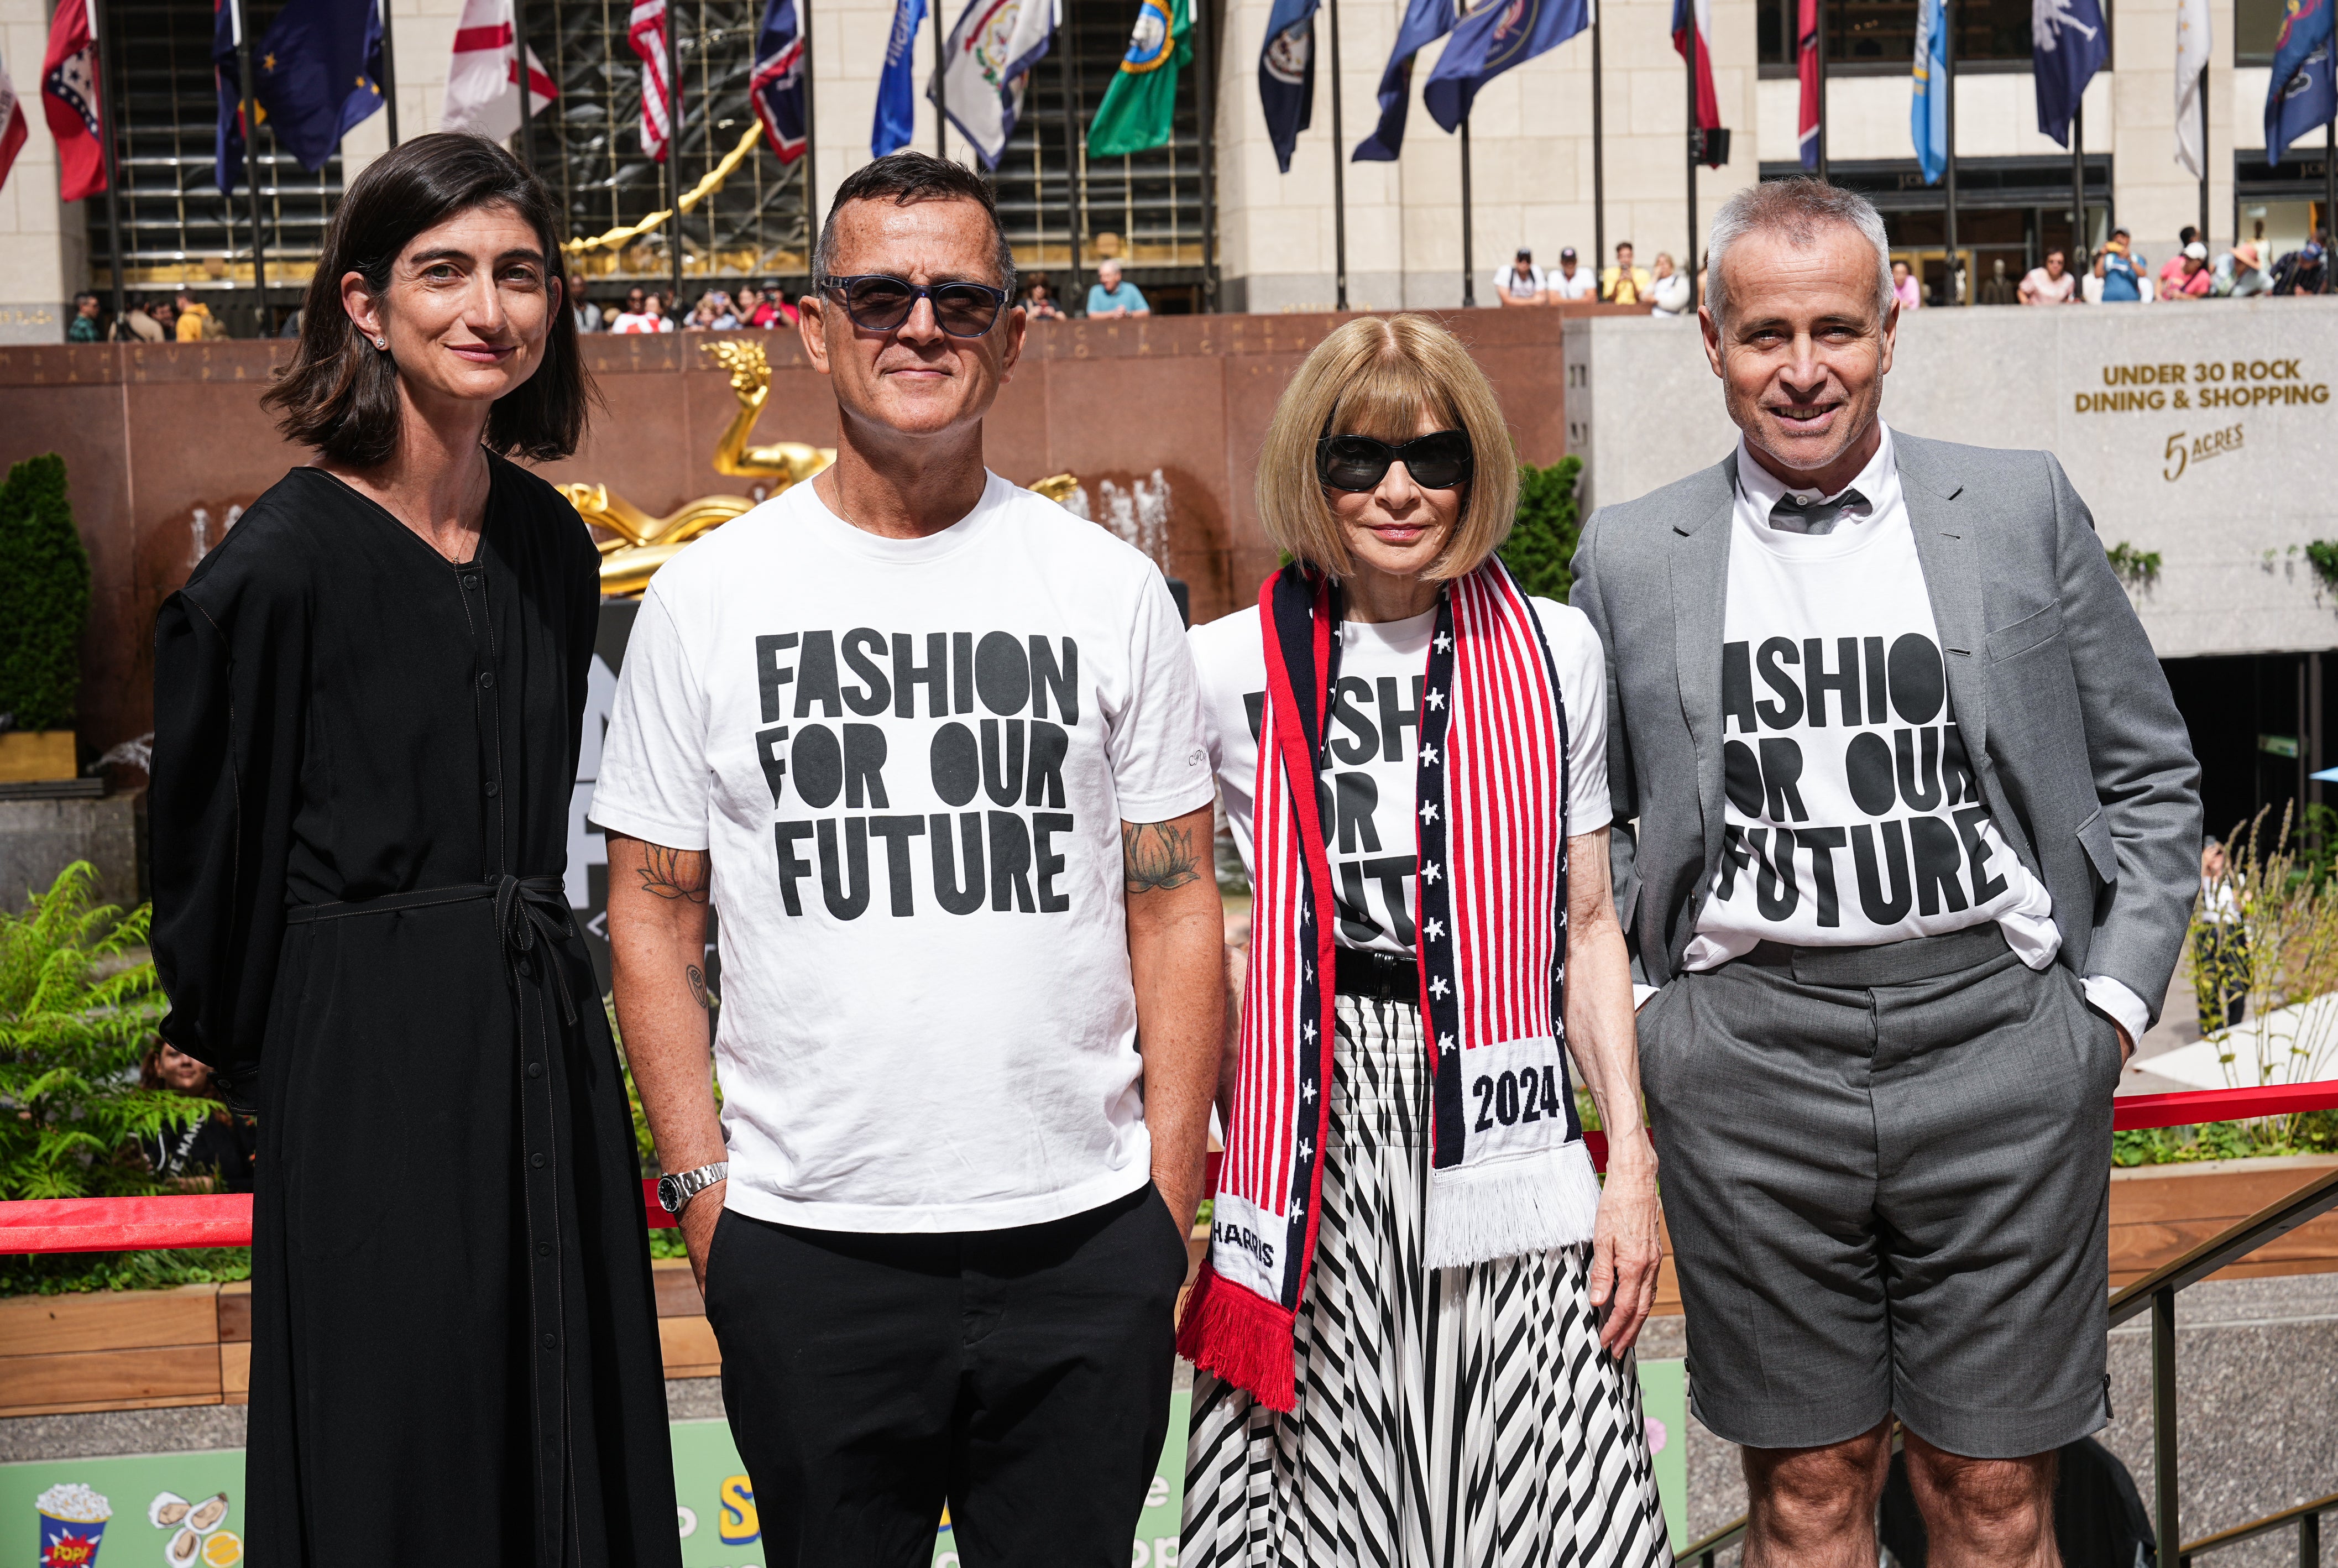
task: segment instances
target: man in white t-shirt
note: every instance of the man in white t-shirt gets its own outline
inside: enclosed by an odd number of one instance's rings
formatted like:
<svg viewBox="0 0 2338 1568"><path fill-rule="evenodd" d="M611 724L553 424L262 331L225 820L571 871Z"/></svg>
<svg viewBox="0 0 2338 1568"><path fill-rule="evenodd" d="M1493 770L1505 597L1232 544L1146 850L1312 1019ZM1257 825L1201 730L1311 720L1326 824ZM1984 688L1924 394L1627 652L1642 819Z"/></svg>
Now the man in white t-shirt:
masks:
<svg viewBox="0 0 2338 1568"><path fill-rule="evenodd" d="M1557 270L1546 274L1546 286L1551 301L1593 300L1596 295L1597 281L1592 269L1580 265L1577 250L1571 246L1562 248Z"/></svg>
<svg viewBox="0 0 2338 1568"><path fill-rule="evenodd" d="M591 813L610 836L610 934L624 1040L723 1359L725 1401L773 1564L923 1563L946 1502L966 1563L1116 1561L1127 1553L1167 1426L1175 1296L1184 1278L1223 1025L1222 917L1209 853L1213 783L1194 670L1174 601L1154 564L1100 529L985 469L981 425L1023 342L1010 256L983 181L964 166L907 152L863 166L840 186L822 232L799 332L836 395L841 436L835 466L693 545L652 580L630 638ZM709 1080L705 937L710 903L720 916L719 1111Z"/></svg>
<svg viewBox="0 0 2338 1568"><path fill-rule="evenodd" d="M1518 251L1512 267L1498 270L1493 278L1493 289L1498 303L1503 306L1541 305L1547 302L1546 276L1542 270L1534 264L1530 249L1522 247Z"/></svg>
<svg viewBox="0 0 2338 1568"><path fill-rule="evenodd" d="M1862 196L1801 178L1741 191L1715 218L1703 332L1741 441L1723 464L1588 520L1575 564L1575 595L1608 649L1616 898L1653 995L1638 1013L1642 1068L1687 1317L1689 1374L1699 1419L1746 1450L1749 1563L1871 1563L1892 1416L1905 1426L1909 1476L1937 1561L2050 1561L2055 1451L2107 1422L2107 1197L2112 1097L2123 1060L2165 997L2197 888L2198 768L2161 668L2078 498L2051 455L1950 446L1890 430L1879 416L1897 325L1883 222Z"/></svg>

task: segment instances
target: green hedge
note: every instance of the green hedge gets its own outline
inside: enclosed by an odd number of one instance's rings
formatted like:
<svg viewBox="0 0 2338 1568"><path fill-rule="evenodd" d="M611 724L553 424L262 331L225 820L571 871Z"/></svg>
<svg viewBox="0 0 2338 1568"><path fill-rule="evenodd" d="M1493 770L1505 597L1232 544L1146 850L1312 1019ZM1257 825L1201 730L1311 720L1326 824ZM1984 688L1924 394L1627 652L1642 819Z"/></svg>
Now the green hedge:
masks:
<svg viewBox="0 0 2338 1568"><path fill-rule="evenodd" d="M71 729L74 724L80 679L80 646L90 606L90 571L87 555L74 523L63 458L53 452L15 463L0 490L0 713L13 715L14 728L33 731Z"/></svg>
<svg viewBox="0 0 2338 1568"><path fill-rule="evenodd" d="M1498 553L1528 594L1567 603L1572 586L1571 562L1579 537L1581 522L1576 488L1583 463L1571 455L1548 467L1520 466L1520 494L1512 533Z"/></svg>

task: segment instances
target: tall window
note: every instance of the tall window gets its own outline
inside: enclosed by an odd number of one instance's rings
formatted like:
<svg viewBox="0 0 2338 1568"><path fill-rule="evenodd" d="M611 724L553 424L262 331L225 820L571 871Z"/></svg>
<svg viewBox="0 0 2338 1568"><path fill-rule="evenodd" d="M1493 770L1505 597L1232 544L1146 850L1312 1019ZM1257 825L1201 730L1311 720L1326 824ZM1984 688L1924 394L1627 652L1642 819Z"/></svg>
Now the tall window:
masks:
<svg viewBox="0 0 2338 1568"><path fill-rule="evenodd" d="M105 0L101 55L106 111L113 141L123 234L108 233L103 196L85 200L94 285L108 288L117 261L131 292L221 294L252 282L250 199L241 184L231 200L217 188L215 172L216 92L211 57L214 19L211 0ZM342 189L339 155L313 173L280 149L263 123L252 150L269 281L280 304L309 280L326 223ZM273 0L261 0L244 8L248 36L260 39L280 6ZM226 308L240 316L247 302L238 299Z"/></svg>
<svg viewBox="0 0 2338 1568"><path fill-rule="evenodd" d="M1081 275L1090 280L1102 259L1118 260L1157 311L1173 311L1197 309L1204 253L1198 72L1190 64L1180 72L1171 141L1167 145L1131 156L1087 161L1083 151L1086 130L1126 48L1137 9L1135 0L1063 0L1064 22L1048 56L1036 69L1017 129L993 178L1000 212L1020 271L1046 271L1059 293L1068 287L1074 199L1080 194ZM1077 109L1076 132L1064 123L1067 93Z"/></svg>
<svg viewBox="0 0 2338 1568"><path fill-rule="evenodd" d="M761 0L672 0L682 128L666 164L651 162L642 149L642 69L626 36L631 0L525 0L529 44L559 81L559 100L536 115L527 143L535 162L567 212L573 236L588 237L638 222L693 188L759 126L747 94ZM686 293L750 278L784 281L795 293L808 286L810 240L805 216L803 160L782 165L761 136L722 186L679 220ZM672 221L646 236L584 252L577 264L588 285L663 282L671 277Z"/></svg>
<svg viewBox="0 0 2338 1568"><path fill-rule="evenodd" d="M2267 64L2271 62L2285 7L2283 0L2235 0L2233 61L2237 65Z"/></svg>
<svg viewBox="0 0 2338 1568"><path fill-rule="evenodd" d="M1918 9L1916 0L1826 0L1828 67L1856 73L1873 67L1908 66L1913 60ZM2028 0L1954 0L1955 54L1960 62L2029 61L2031 55L2031 6ZM1761 0L1757 19L1759 58L1763 66L1792 68L1797 62L1799 0ZM2255 0L2277 6L2282 0Z"/></svg>

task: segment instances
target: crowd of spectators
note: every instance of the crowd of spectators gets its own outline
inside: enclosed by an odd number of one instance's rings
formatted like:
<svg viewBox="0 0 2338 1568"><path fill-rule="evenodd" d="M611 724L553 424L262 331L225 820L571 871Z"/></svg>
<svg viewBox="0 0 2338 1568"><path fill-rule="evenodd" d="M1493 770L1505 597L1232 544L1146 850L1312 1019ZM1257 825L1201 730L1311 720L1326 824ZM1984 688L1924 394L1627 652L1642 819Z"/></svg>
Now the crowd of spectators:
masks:
<svg viewBox="0 0 2338 1568"><path fill-rule="evenodd" d="M2065 250L2056 247L2016 282L1999 258L1974 296L1979 304L2030 306L2187 301L2338 291L2330 262L2330 231L2320 230L2300 248L2269 260L2258 242L2244 241L2213 257L2195 229L2185 228L2176 251L2155 271L2119 228L2083 271L2070 268ZM1605 270L1581 261L1574 246L1562 247L1556 268L1543 269L1526 246L1492 276L1489 303L1501 307L1530 307L1582 301L1641 306L1662 317L1695 314L1689 281L1669 252L1657 252L1651 267L1638 266L1633 243L1621 242ZM778 283L709 289L678 313L664 291L635 285L620 297L581 294L575 304L580 331L615 334L773 330L796 324L800 310ZM175 294L132 294L123 317L113 319L99 293L76 294L66 327L67 342L192 342L230 336L227 326L197 293L182 291ZM1068 309L1044 273L1024 279L1017 300L1031 320L1141 319L1153 313L1150 303L1115 260L1101 261L1080 311ZM1904 260L1892 262L1895 296L1906 311L1937 302ZM284 329L297 330L297 311Z"/></svg>
<svg viewBox="0 0 2338 1568"><path fill-rule="evenodd" d="M2180 302L2259 295L2316 294L2333 291L2329 261L2330 231L2319 230L2302 246L2268 261L2256 241L2241 241L2214 258L2195 227L2182 229L2177 250L2155 271L2137 250L2128 230L2117 229L2082 277L2068 270L2067 253L2058 247L2048 251L2042 264L2023 277L2017 292L2019 304ZM1985 285L1980 303L2010 302L1993 300Z"/></svg>

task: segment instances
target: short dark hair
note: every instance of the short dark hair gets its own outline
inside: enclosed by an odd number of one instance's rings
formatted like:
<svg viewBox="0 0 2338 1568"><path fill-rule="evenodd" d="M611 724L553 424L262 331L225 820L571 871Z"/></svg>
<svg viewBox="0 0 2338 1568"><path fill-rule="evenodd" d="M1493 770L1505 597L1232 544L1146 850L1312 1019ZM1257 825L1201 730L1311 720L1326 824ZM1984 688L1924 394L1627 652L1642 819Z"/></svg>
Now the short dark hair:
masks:
<svg viewBox="0 0 2338 1568"><path fill-rule="evenodd" d="M1016 270L1011 247L1004 234L990 186L978 173L968 166L918 152L905 150L862 165L839 185L820 232L814 260L814 286L831 274L838 214L850 202L890 199L898 207L926 200L965 200L981 206L993 230L1000 286L1012 294L1016 287Z"/></svg>
<svg viewBox="0 0 2338 1568"><path fill-rule="evenodd" d="M441 133L415 137L373 162L351 182L329 224L303 309L299 345L262 401L279 411L279 429L287 437L357 468L376 466L395 453L402 418L396 365L368 343L341 304L341 280L359 271L377 296L386 293L394 261L416 236L466 211L491 204L509 205L536 232L549 281L561 281L565 303L575 296L559 246L559 211L541 182L506 149L476 134ZM498 452L545 461L570 455L582 439L592 387L582 362L574 310L553 311L542 361L528 380L494 403L485 443Z"/></svg>

